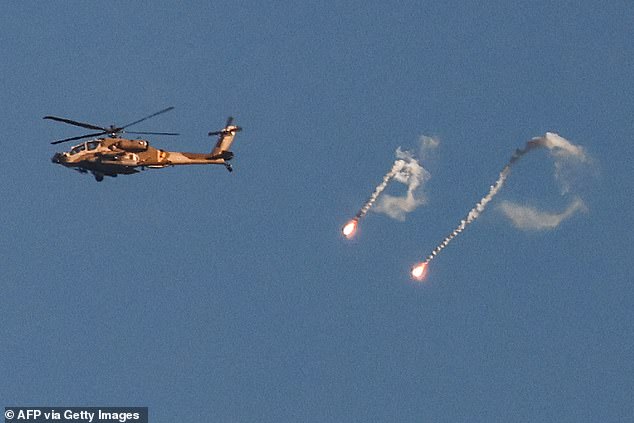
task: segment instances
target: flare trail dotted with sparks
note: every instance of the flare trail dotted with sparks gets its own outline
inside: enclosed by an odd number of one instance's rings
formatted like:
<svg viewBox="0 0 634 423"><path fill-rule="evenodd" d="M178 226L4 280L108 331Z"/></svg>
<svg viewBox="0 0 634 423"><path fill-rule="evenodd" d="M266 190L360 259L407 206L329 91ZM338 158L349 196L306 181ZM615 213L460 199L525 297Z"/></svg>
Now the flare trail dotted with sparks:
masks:
<svg viewBox="0 0 634 423"><path fill-rule="evenodd" d="M358 225L359 220L364 217L376 201L379 196L385 189L391 180L403 169L406 164L404 160L398 160L395 161L392 167L388 173L384 175L381 183L377 186L372 194L366 202L353 218L342 228L342 233L347 239L351 239L355 235Z"/></svg>
<svg viewBox="0 0 634 423"><path fill-rule="evenodd" d="M500 190L511 172L511 166L517 162L520 158L532 150L538 147L543 147L553 150L557 149L562 155L571 155L583 157L583 150L579 147L574 145L567 140L554 133L547 133L542 137L538 137L528 141L523 149L517 149L507 164L503 167L496 182L490 186L489 191L469 212L452 233L445 238L430 254L425 261L419 263L414 266L411 271L411 277L417 280L422 280L425 276L428 264L456 237L470 224L477 219L484 210L487 205Z"/></svg>

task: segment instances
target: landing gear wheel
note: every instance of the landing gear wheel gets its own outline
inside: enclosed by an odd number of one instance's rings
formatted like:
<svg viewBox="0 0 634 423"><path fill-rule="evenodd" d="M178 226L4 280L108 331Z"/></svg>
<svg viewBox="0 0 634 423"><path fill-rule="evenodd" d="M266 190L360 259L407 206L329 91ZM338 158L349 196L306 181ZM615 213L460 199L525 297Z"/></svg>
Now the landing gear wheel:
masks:
<svg viewBox="0 0 634 423"><path fill-rule="evenodd" d="M229 172L232 172L233 170L232 166L229 164L225 164L226 168Z"/></svg>
<svg viewBox="0 0 634 423"><path fill-rule="evenodd" d="M104 175L99 173L95 173L94 175L97 182L99 182L103 181L104 177Z"/></svg>

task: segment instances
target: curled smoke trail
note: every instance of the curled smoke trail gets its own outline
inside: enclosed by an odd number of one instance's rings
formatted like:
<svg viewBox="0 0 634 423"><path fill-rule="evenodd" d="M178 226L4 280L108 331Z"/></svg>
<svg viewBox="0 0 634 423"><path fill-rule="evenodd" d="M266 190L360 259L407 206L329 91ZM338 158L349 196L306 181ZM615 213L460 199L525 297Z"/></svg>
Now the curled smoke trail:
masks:
<svg viewBox="0 0 634 423"><path fill-rule="evenodd" d="M577 196L572 203L562 213L553 213L541 211L533 207L519 205L508 201L504 201L497 207L503 212L505 216L509 218L515 227L522 230L546 230L555 228L563 221L579 211L585 211L587 209L583 201Z"/></svg>
<svg viewBox="0 0 634 423"><path fill-rule="evenodd" d="M489 191L469 212L454 231L443 240L432 252L423 263L416 265L412 270L412 274L415 278L420 279L424 276L426 266L432 260L457 236L471 223L479 217L489 203L502 187L509 175L511 170L511 166L517 162L523 156L534 149L540 147L548 148L556 158L569 157L574 157L579 160L584 161L588 161L584 151L581 147L575 145L557 134L547 132L545 136L534 138L526 143L524 149L517 149L500 173L498 178L494 184L490 187ZM549 224L557 224L570 215L579 210L584 208L583 204L580 200L571 205L568 210L561 215L552 215ZM544 217L537 214L523 211L523 217L518 219L525 225L529 225L533 223L535 218Z"/></svg>
<svg viewBox="0 0 634 423"><path fill-rule="evenodd" d="M425 198L419 192L423 185L431 176L418 162L412 152L404 151L399 147L396 151L396 159L389 172L385 174L381 182L374 191L352 220L347 223L342 230L345 237L351 238L356 231L358 223L376 203L381 194L392 180L405 184L407 188L406 194L401 197L397 197L385 194L373 210L379 213L383 213L395 219L403 221L407 213L412 211L425 202ZM421 136L421 155L425 154L427 150L437 147L439 143L435 138Z"/></svg>
<svg viewBox="0 0 634 423"><path fill-rule="evenodd" d="M565 210L559 213L540 210L531 206L518 204L510 201L504 201L498 206L498 210L511 221L514 227L523 231L547 230L555 228L563 221L580 211L588 211L581 197L575 196ZM571 180L575 173L591 161L582 148L574 145L562 138L552 134L546 140L546 145L550 150L555 159L555 179L559 186L562 196L571 193Z"/></svg>
<svg viewBox="0 0 634 423"><path fill-rule="evenodd" d="M403 151L399 148L396 153L397 157L405 163L399 171L394 174L393 179L407 186L407 191L405 195L401 197L394 196L386 194L382 196L373 211L378 213L382 213L397 220L404 221L406 214L411 212L425 202L425 198L417 192L421 185L425 183L431 176L413 157L410 152Z"/></svg>
<svg viewBox="0 0 634 423"><path fill-rule="evenodd" d="M423 185L431 178L431 174L424 168L419 163L414 157L413 153L409 151L402 151L399 147L396 152L397 159L405 160L406 164L403 169L394 176L394 180L407 186L407 190L404 196L393 196L388 194L382 195L373 211L377 213L382 213L397 220L404 221L407 214L411 212L421 205L426 203L427 200L422 190ZM438 147L439 143L438 139L422 135L420 138L420 148L417 156L423 159L427 158L432 151Z"/></svg>

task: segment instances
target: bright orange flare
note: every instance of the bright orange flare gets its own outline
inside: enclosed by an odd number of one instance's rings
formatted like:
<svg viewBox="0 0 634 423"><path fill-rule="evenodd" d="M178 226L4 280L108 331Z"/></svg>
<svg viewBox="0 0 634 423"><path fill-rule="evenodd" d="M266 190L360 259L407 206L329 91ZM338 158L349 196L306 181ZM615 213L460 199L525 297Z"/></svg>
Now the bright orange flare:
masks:
<svg viewBox="0 0 634 423"><path fill-rule="evenodd" d="M358 220L354 219L350 221L343 227L342 232L344 236L348 239L352 238L356 232Z"/></svg>
<svg viewBox="0 0 634 423"><path fill-rule="evenodd" d="M425 276L426 272L426 268L427 264L425 263L419 263L413 267L411 271L412 278L419 281L423 280Z"/></svg>

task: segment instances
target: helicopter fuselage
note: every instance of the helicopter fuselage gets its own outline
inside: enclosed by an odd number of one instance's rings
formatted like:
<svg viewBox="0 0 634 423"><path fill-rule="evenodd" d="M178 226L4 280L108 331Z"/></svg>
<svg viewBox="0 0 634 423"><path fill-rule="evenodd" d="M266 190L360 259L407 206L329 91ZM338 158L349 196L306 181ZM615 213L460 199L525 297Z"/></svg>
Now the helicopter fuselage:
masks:
<svg viewBox="0 0 634 423"><path fill-rule="evenodd" d="M114 177L120 174L129 174L136 173L147 168L161 168L178 165L213 164L225 165L230 171L229 161L233 156L232 152L225 151L220 154L204 153L195 153L167 151L150 146L148 141L140 139L134 140L115 137L99 138L73 146L69 151L57 153L52 157L52 162L83 172L92 172L98 181L102 180L104 175Z"/></svg>

